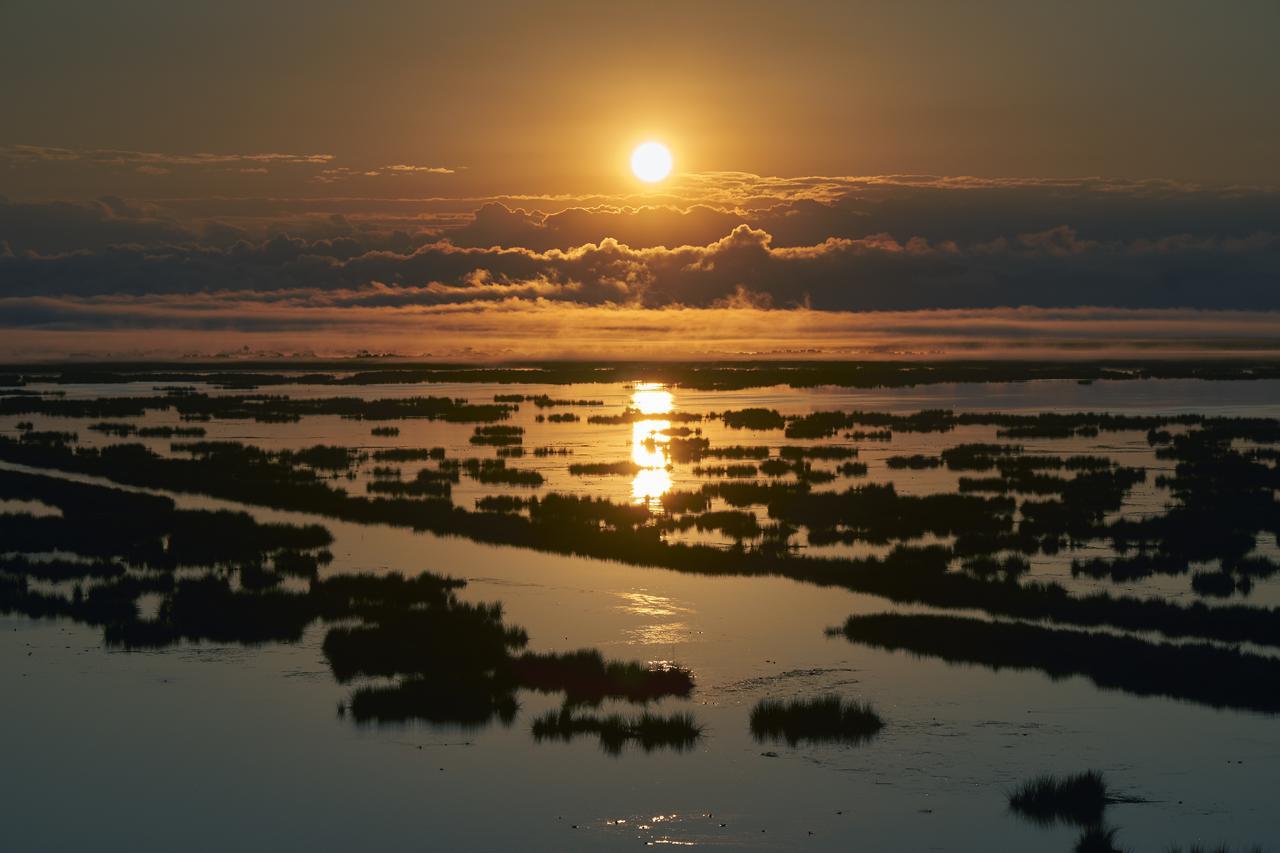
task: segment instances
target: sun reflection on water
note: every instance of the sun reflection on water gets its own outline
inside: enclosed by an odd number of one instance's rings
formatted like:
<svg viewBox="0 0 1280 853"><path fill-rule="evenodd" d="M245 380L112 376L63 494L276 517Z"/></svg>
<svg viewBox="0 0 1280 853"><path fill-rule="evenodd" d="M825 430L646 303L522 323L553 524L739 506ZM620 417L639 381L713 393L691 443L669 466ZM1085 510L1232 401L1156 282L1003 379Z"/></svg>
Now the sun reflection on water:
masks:
<svg viewBox="0 0 1280 853"><path fill-rule="evenodd" d="M636 383L632 394L631 405L642 414L649 415L655 415L668 413L672 410L674 401L673 394L660 383Z"/></svg>
<svg viewBox="0 0 1280 853"><path fill-rule="evenodd" d="M654 418L633 422L632 461L642 469L636 475L632 484L632 498L635 503L646 503L654 510L661 509L661 496L671 489L672 481L667 468L669 464L667 445L670 439L664 432L672 427L669 420ZM634 386L630 407L645 415L659 415L671 412L674 404L673 394L659 383L638 383Z"/></svg>
<svg viewBox="0 0 1280 853"><path fill-rule="evenodd" d="M651 509L661 509L661 496L671 489L672 481L669 473L664 469L645 469L636 474L632 484L632 497L635 502L647 502Z"/></svg>

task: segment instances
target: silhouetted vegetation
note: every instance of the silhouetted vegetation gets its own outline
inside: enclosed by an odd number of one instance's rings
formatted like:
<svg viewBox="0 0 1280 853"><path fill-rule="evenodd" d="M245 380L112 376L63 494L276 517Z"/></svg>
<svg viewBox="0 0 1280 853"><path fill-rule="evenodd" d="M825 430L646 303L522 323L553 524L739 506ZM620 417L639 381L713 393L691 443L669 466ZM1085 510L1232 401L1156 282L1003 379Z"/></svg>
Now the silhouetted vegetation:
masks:
<svg viewBox="0 0 1280 853"><path fill-rule="evenodd" d="M693 691L692 674L687 670L672 666L649 668L636 663L605 661L598 651L581 650L576 652L539 654L527 653L511 661L511 675L520 686L545 692L564 692L568 705L585 704L597 705L607 697L640 703L671 696L686 697Z"/></svg>
<svg viewBox="0 0 1280 853"><path fill-rule="evenodd" d="M782 429L785 425L785 421L782 415L775 410L762 408L748 408L740 410L723 412L721 417L726 426L733 428L742 428L758 430L767 430Z"/></svg>
<svg viewBox="0 0 1280 853"><path fill-rule="evenodd" d="M699 477L751 478L756 476L758 472L756 465L740 464L724 466L695 466L691 473Z"/></svg>
<svg viewBox="0 0 1280 853"><path fill-rule="evenodd" d="M849 617L843 627L830 629L856 643L939 658L948 662L981 665L994 669L1035 669L1056 680L1073 676L1084 676L1101 688L1116 689L1141 696L1164 696L1210 705L1280 714L1280 694L1273 688L1280 673L1280 659L1210 644L1152 642L1134 637L1047 628L1038 626L935 615L881 614Z"/></svg>
<svg viewBox="0 0 1280 853"><path fill-rule="evenodd" d="M893 456L886 458L885 462L887 467L891 469L910 469L919 470L939 467L943 463L940 458L916 454L909 456Z"/></svg>
<svg viewBox="0 0 1280 853"><path fill-rule="evenodd" d="M371 458L378 461L405 461L428 460L443 460L446 456L445 448L440 447L433 448L386 448L372 451Z"/></svg>
<svg viewBox="0 0 1280 853"><path fill-rule="evenodd" d="M763 460L769 457L770 451L767 446L745 446L735 445L730 446L711 448L702 451L702 458L729 459L756 459Z"/></svg>
<svg viewBox="0 0 1280 853"><path fill-rule="evenodd" d="M750 713L750 729L756 740L784 739L793 747L802 741L813 742L837 741L854 744L865 742L875 736L884 726L883 721L869 704L847 701L837 696L826 696L814 699L783 702L767 699L757 703Z"/></svg>
<svg viewBox="0 0 1280 853"><path fill-rule="evenodd" d="M640 470L640 466L629 460L611 463L576 463L568 466L568 471L571 475L578 476L633 476Z"/></svg>
<svg viewBox="0 0 1280 853"><path fill-rule="evenodd" d="M645 712L635 716L584 714L566 706L559 711L550 711L535 719L531 730L535 740L560 740L566 742L583 735L597 736L602 750L612 755L618 755L629 742L648 752L660 747L681 751L691 749L701 736L702 728L690 714L684 713L665 716Z"/></svg>
<svg viewBox="0 0 1280 853"><path fill-rule="evenodd" d="M7 472L0 480L0 499L36 500L61 509L61 516L0 515L0 535L8 555L0 557L0 612L17 612L35 618L67 618L102 627L106 643L132 648L161 647L183 642L241 643L296 642L315 621L330 622L321 650L339 683L389 678L392 683L357 685L349 704L357 722L400 722L413 719L469 725L513 719L518 707L515 692L522 689L564 693L566 705L597 704L608 698L643 703L666 697L687 697L693 689L692 675L682 668L605 660L595 651L543 655L525 651L526 632L503 622L500 605L460 602L455 593L465 582L432 574L339 574L321 578L318 567L330 561L328 532L323 527L260 523L244 513L176 509L168 498L32 474ZM671 719L646 717L631 724L627 738L657 745L673 731ZM154 617L140 617L138 599L151 593L162 596ZM30 582L76 583L70 595L33 587ZM618 729L611 721L597 732L613 743ZM305 581L305 587L284 586L289 577ZM54 550L74 556L34 557Z"/></svg>
<svg viewBox="0 0 1280 853"><path fill-rule="evenodd" d="M441 363L411 363L362 359L355 373L350 360L315 361L294 365L297 371L279 373L279 364L271 361L228 363L206 366L137 362L49 365L12 365L0 369L20 382L43 382L84 384L134 382L163 383L205 382L228 387L264 387L296 384L337 386L415 383L446 383L567 384L653 382L704 390L742 389L780 385L801 389L827 385L862 388L893 387L946 383L989 382L1020 382L1045 379L1130 381L1153 378L1186 378L1238 381L1280 378L1280 367L1270 360L1213 360L1019 361L861 361L656 363L652 362L533 362L499 366Z"/></svg>
<svg viewBox="0 0 1280 853"><path fill-rule="evenodd" d="M482 445L502 446L520 444L523 439L523 427L495 425L496 426L477 426L469 440L471 444Z"/></svg>
<svg viewBox="0 0 1280 853"><path fill-rule="evenodd" d="M440 460L440 472L419 473L410 485L374 485L372 496L349 494L335 486L324 465L358 464L359 451L324 447L292 452L267 451L233 442L174 442L192 458L166 458L137 444L75 449L57 442L0 441L0 459L103 476L137 485L204 493L252 503L318 512L355 521L395 524L486 541L708 573L777 574L937 607L981 609L1002 616L1241 642L1280 645L1280 621L1275 608L1198 605L1097 593L1078 597L1057 584L1031 581L1013 557L1055 552L1090 541L1108 542L1116 553L1112 566L1162 560L1170 567L1217 561L1203 568L1193 587L1206 595L1230 589L1243 592L1271 571L1271 562L1251 553L1259 534L1274 531L1274 473L1265 460L1232 445L1237 439L1254 443L1280 437L1280 429L1269 419L1129 416L1090 413L1052 416L931 411L903 415L871 412L838 413L841 419L908 430L945 429L958 425L1084 424L1103 429L1145 430L1176 423L1180 432L1157 451L1179 461L1173 474L1163 479L1175 492L1170 510L1140 518L1112 517L1145 474L1093 456L1026 456L1014 445L960 445L939 454L948 467L995 470L987 480L998 495L960 494L902 495L883 483L840 492L815 492L811 487L837 475L798 458L783 472L783 459L764 458L761 473L795 473L795 481L720 481L703 484L699 498L675 497L663 501L666 511L707 513L709 499L769 520L749 547L723 548L661 538L662 524L644 508L551 496L524 512L453 506L438 483L464 474L487 484L534 486L542 483L540 472L507 467L504 460ZM892 545L926 536L952 539L950 546L900 549L880 560L803 555L792 548L787 537L803 529L811 545L863 542ZM714 453L705 436L671 436L669 447L678 464ZM438 458L436 450L391 449L387 457ZM1040 499L1017 498L1020 488L1044 493Z"/></svg>
<svg viewBox="0 0 1280 853"><path fill-rule="evenodd" d="M1104 777L1096 771L1087 771L1064 777L1045 775L1023 782L1009 794L1009 806L1012 811L1035 822L1048 824L1058 822L1087 826L1099 824L1106 807L1111 800Z"/></svg>

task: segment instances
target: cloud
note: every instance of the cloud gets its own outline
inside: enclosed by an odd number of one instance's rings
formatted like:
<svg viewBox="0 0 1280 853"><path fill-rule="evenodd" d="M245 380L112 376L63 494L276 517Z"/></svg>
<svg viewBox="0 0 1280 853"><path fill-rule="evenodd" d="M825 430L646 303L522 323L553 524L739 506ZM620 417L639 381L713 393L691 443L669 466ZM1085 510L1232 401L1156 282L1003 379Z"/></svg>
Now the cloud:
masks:
<svg viewBox="0 0 1280 853"><path fill-rule="evenodd" d="M97 165L182 166L219 166L246 163L275 164L326 164L335 158L330 154L305 153L172 153L150 152L116 149L79 149L20 144L0 145L0 159L16 163L52 163L83 162Z"/></svg>
<svg viewBox="0 0 1280 853"><path fill-rule="evenodd" d="M310 240L280 235L261 242L239 241L225 247L204 245L126 246L51 254L12 251L0 260L0 295L195 293L226 291L348 290L373 284L412 289L424 303L507 298L513 294L592 304L614 304L638 307L709 306L747 298L781 307L804 305L821 310L909 310L930 308L1091 306L1280 309L1280 235L1263 231L1244 238L1203 238L1132 242L1085 240L1067 226L970 245L878 234L857 238L832 237L808 246L775 246L769 233L742 223L707 245L637 248L610 238L565 250L536 251L518 247L468 248L441 241L401 249L371 248L357 235Z"/></svg>
<svg viewBox="0 0 1280 853"><path fill-rule="evenodd" d="M814 245L829 237L859 238L886 232L903 240L921 236L931 242L979 243L1067 226L1083 240L1156 240L1173 235L1240 236L1259 231L1280 231L1280 192L1265 188L1202 188L1160 181L1123 182L1092 179L1073 181L995 181L986 179L895 176L876 178L770 179L736 175L686 176L665 190L667 197L642 204L612 202L589 205L517 205L495 201L479 206L473 219L448 235L456 244L470 246L521 246L534 249L567 248L612 237L636 247L706 244L741 222L768 232L777 246Z"/></svg>
<svg viewBox="0 0 1280 853"><path fill-rule="evenodd" d="M418 173L439 174L444 175L455 174L457 170L454 168L439 166L409 165L407 164L395 164L382 167L384 171L395 173Z"/></svg>
<svg viewBox="0 0 1280 853"><path fill-rule="evenodd" d="M373 294L385 308L517 301L636 308L788 309L804 306L820 312L1029 307L1280 309L1280 193L1263 188L1204 188L1160 181L1048 180L1013 181L919 176L770 178L723 173L685 176L642 205L627 197L512 196L476 199L252 198L124 200L113 196L89 203L0 201L0 298L244 294ZM327 165L321 173L354 174L348 167Z"/></svg>

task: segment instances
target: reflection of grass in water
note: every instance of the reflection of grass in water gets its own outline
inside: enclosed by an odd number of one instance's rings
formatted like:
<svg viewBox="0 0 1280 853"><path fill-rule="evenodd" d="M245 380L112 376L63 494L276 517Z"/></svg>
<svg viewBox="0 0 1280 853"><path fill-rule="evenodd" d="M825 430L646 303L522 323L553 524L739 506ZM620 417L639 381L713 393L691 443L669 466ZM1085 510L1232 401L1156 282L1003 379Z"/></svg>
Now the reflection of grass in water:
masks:
<svg viewBox="0 0 1280 853"><path fill-rule="evenodd" d="M439 724L457 724L465 726L483 726L496 717L506 724L512 722L518 710L518 704L512 694L489 678L473 673L461 673L445 679L408 679L392 686L362 687L352 694L350 705L353 718L359 723L400 723L416 720Z"/></svg>
<svg viewBox="0 0 1280 853"><path fill-rule="evenodd" d="M557 711L549 711L536 719L531 727L535 740L561 740L567 742L581 735L593 735L597 737L603 750L612 755L619 755L627 743L634 743L647 752L659 748L667 748L679 751L691 749L701 736L703 729L690 714L682 713L665 716L645 712L635 716L581 714L567 707Z"/></svg>
<svg viewBox="0 0 1280 853"><path fill-rule="evenodd" d="M750 726L753 736L758 740L774 740L785 739L789 745L794 746L801 742L840 742L856 744L870 740L883 728L884 722L869 703L842 700L839 696L830 695L813 699L784 702L768 699L760 701L751 711Z"/></svg>
<svg viewBox="0 0 1280 853"><path fill-rule="evenodd" d="M1022 782L1009 795L1009 807L1012 811L1037 823L1048 824L1058 822L1086 826L1098 825L1108 803L1112 801L1103 774L1093 770L1063 777L1044 775Z"/></svg>
<svg viewBox="0 0 1280 853"><path fill-rule="evenodd" d="M34 618L62 616L102 627L106 643L134 648L162 648L185 641L252 644L298 640L315 621L338 623L328 630L321 648L337 680L390 679L392 683L359 685L350 699L351 716L359 722L401 722L413 719L479 725L495 718L512 720L519 688L563 693L569 706L618 698L639 703L671 696L687 697L694 687L691 673L678 667L649 667L637 662L608 661L592 650L563 654L521 654L528 640L523 630L504 623L500 606L460 602L455 593L466 582L427 573L407 578L398 574L338 574L320 579L317 568L333 558L320 548L331 540L324 527L260 523L244 513L177 510L168 498L37 475L13 473L0 478L0 496L38 498L64 514L45 518L0 515L0 531L7 546L42 554L57 546L77 556L38 561L25 556L0 557L0 612L20 612ZM646 743L664 742L661 720L644 718L625 736ZM71 596L31 588L31 580L77 581ZM138 599L153 594L160 598L154 617L140 618ZM616 740L618 727L611 722L598 732L608 743ZM176 568L201 571L198 577L173 575Z"/></svg>
<svg viewBox="0 0 1280 853"><path fill-rule="evenodd" d="M1114 840L1118 830L1112 828L1105 828L1098 825L1088 827L1083 831L1074 848L1074 853L1126 853L1115 846Z"/></svg>
<svg viewBox="0 0 1280 853"><path fill-rule="evenodd" d="M1166 696L1214 706L1280 713L1280 692L1273 686L1280 681L1280 659L1216 645L1184 643L1157 643L1133 637L937 615L876 614L850 617L842 627L830 629L831 634L842 634L850 641L876 647L938 657L948 662L986 665L994 669L1037 669L1056 679L1079 675L1089 678L1098 687L1122 690L1140 696Z"/></svg>

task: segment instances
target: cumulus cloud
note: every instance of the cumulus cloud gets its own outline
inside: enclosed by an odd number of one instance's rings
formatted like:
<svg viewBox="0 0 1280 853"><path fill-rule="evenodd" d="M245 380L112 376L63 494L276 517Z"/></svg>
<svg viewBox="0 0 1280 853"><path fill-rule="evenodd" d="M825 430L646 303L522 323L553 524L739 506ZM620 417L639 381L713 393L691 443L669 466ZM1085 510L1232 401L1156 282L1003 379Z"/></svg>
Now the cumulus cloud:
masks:
<svg viewBox="0 0 1280 853"><path fill-rule="evenodd" d="M259 242L240 241L225 247L196 244L153 246L128 245L53 254L14 250L0 260L0 295L144 293L195 293L228 290L278 291L305 288L327 291L357 288L376 282L392 287L427 288L427 300L502 298L525 291L564 301L644 307L713 305L747 297L781 307L804 305L823 310L877 310L966 307L1095 305L1125 307L1280 308L1280 235L1263 231L1244 238L1202 238L1135 242L1087 240L1067 226L968 245L915 237L903 241L885 232L858 238L834 237L807 246L775 246L769 232L741 223L721 238L704 245L636 248L611 238L568 249L532 250L520 247L469 248L438 240L410 249L370 248L356 236L311 240L281 236Z"/></svg>
<svg viewBox="0 0 1280 853"><path fill-rule="evenodd" d="M1210 189L1158 181L1006 181L912 176L768 178L737 173L684 176L656 195L374 199L333 195L327 198L103 199L88 203L0 201L0 324L15 343L75 331L74 340L127 340L127 329L198 333L223 342L241 335L322 335L353 343L363 334L415 353L414 340L449 340L454 355L481 339L495 356L561 345L563 355L615 343L675 352L817 351L849 355L870 348L974 349L980 336L999 338L1007 350L1031 340L1052 349L1054 339L1091 342L1093 325L1109 330L1098 347L1128 335L1180 334L1242 336L1232 346L1274 338L1278 314L1226 315L1204 311L1280 311L1280 193L1263 188ZM414 172L381 166L387 176Z"/></svg>

